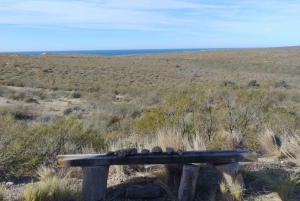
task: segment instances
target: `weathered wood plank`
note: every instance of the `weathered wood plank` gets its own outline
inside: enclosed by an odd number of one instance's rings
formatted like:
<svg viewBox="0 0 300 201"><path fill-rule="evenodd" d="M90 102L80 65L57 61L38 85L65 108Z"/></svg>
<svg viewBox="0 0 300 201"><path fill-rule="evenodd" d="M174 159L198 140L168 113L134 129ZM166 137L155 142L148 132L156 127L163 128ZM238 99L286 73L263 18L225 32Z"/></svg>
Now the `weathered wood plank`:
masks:
<svg viewBox="0 0 300 201"><path fill-rule="evenodd" d="M55 158L60 159L65 159L82 158L99 157L107 156L107 154L68 154L66 155L59 155ZM227 153L232 152L237 153L248 153L248 151L246 150L204 150L200 151L184 151L184 153L196 153L194 154L201 153ZM174 151L172 154L176 154ZM162 153L166 153L168 152L164 152ZM137 153L140 154L142 153ZM141 154L144 155L146 154Z"/></svg>
<svg viewBox="0 0 300 201"><path fill-rule="evenodd" d="M178 192L178 200L181 201L193 201L194 199L195 188L196 186L198 175L199 170L199 166L194 165L190 164L187 164L183 166L183 170L181 178L181 180Z"/></svg>
<svg viewBox="0 0 300 201"><path fill-rule="evenodd" d="M222 150L217 151L185 151L182 156L175 154L169 154L165 152L159 154L155 154L149 153L148 155L144 155L139 153L133 156L128 156L124 158L119 158L115 155L110 156L102 155L96 155L93 157L89 156L89 157L78 158L74 157L65 158L62 156L58 156L57 167L84 166L96 166L119 165L126 165L149 164L176 164L199 163L224 163L247 162L252 162L257 161L257 153L250 153L245 150L240 150L236 151L232 150L228 151Z"/></svg>

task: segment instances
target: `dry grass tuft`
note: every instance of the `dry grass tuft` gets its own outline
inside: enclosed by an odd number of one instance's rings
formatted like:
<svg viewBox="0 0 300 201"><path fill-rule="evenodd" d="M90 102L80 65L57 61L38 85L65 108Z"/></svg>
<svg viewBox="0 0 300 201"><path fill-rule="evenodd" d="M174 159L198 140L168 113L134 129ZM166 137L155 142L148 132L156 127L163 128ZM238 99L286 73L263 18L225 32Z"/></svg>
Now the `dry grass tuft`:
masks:
<svg viewBox="0 0 300 201"><path fill-rule="evenodd" d="M3 185L1 185L0 188L0 201L3 201L5 196L5 189Z"/></svg>
<svg viewBox="0 0 300 201"><path fill-rule="evenodd" d="M279 139L271 130L267 129L266 131L262 133L259 137L259 142L262 147L263 151L270 156L274 156L278 158L281 157L282 157L282 150L281 152L282 143Z"/></svg>
<svg viewBox="0 0 300 201"><path fill-rule="evenodd" d="M282 136L278 137L278 136L274 134L274 132L270 130L266 130L265 132L260 135L260 137L259 141L261 145L263 150L270 156L273 156L279 158L286 158L286 157L292 160L295 160L300 157L300 138L298 135L286 134Z"/></svg>
<svg viewBox="0 0 300 201"><path fill-rule="evenodd" d="M52 177L56 174L58 170L55 168L43 166L40 166L37 170L37 175L38 175L40 180L43 181L41 180L45 180Z"/></svg>
<svg viewBox="0 0 300 201"><path fill-rule="evenodd" d="M171 147L175 150L179 149L186 150L189 148L189 142L187 138L188 137L184 137L181 132L177 129L173 128L165 128L167 129L158 130L155 137L153 139L153 144L157 144L157 146L159 146L165 151L167 147Z"/></svg>
<svg viewBox="0 0 300 201"><path fill-rule="evenodd" d="M220 184L220 188L222 200L225 201L241 201L243 197L243 190L238 183L233 183L233 185L232 186L228 186L225 181L222 181Z"/></svg>
<svg viewBox="0 0 300 201"><path fill-rule="evenodd" d="M36 184L28 184L23 193L23 199L26 201L49 201L68 200L81 200L80 195L81 193L79 189L73 189L72 184L69 180L58 178L60 177L54 176L52 176L42 180Z"/></svg>

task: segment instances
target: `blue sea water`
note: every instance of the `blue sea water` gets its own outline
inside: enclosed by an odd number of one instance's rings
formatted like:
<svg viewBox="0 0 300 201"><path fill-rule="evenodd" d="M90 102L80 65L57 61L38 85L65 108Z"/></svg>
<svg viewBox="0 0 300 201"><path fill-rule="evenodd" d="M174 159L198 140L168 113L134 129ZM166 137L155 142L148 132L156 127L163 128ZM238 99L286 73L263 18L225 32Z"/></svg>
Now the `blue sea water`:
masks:
<svg viewBox="0 0 300 201"><path fill-rule="evenodd" d="M127 55L142 54L150 54L165 53L184 52L207 51L205 50L220 50L225 48L217 48L219 49L213 48L203 48L201 49L144 49L124 50L90 50L62 51L37 51L17 52L8 52L10 53L23 54L31 56L36 56L40 55L44 53L61 54L89 54L96 55L115 56Z"/></svg>

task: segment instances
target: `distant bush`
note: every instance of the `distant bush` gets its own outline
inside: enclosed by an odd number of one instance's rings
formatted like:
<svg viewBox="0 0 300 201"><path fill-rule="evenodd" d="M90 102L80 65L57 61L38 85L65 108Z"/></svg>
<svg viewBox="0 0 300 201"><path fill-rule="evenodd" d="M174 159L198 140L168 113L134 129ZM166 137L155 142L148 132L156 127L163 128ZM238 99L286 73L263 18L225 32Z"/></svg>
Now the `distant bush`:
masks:
<svg viewBox="0 0 300 201"><path fill-rule="evenodd" d="M82 95L78 92L73 92L70 94L70 98L80 98Z"/></svg>
<svg viewBox="0 0 300 201"><path fill-rule="evenodd" d="M285 92L272 92L271 95L275 100L276 101L282 102L286 99L287 95Z"/></svg>
<svg viewBox="0 0 300 201"><path fill-rule="evenodd" d="M5 112L7 114L13 115L12 116L17 120L33 120L36 116L37 115L33 112L25 108L25 109L21 107L16 107L18 108L7 109L6 107Z"/></svg>
<svg viewBox="0 0 300 201"><path fill-rule="evenodd" d="M281 80L277 82L274 84L275 89L276 88L284 88L288 89L291 87L283 80Z"/></svg>
<svg viewBox="0 0 300 201"><path fill-rule="evenodd" d="M292 94L291 101L295 102L300 103L300 94L294 94L293 96Z"/></svg>
<svg viewBox="0 0 300 201"><path fill-rule="evenodd" d="M255 88L259 88L260 86L257 82L256 80L252 80L246 85L249 87Z"/></svg>
<svg viewBox="0 0 300 201"><path fill-rule="evenodd" d="M6 93L6 98L14 100L19 100L19 98L17 94L15 93L8 93L7 95Z"/></svg>
<svg viewBox="0 0 300 201"><path fill-rule="evenodd" d="M228 87L226 86L236 87L237 86L235 82L231 81L223 81L223 86Z"/></svg>
<svg viewBox="0 0 300 201"><path fill-rule="evenodd" d="M73 109L72 108L68 108L64 110L63 113L64 116L69 115L71 112L72 114Z"/></svg>
<svg viewBox="0 0 300 201"><path fill-rule="evenodd" d="M30 97L26 96L28 97L25 97L22 101L25 103L30 103L37 102L34 98Z"/></svg>
<svg viewBox="0 0 300 201"><path fill-rule="evenodd" d="M10 92L11 93L7 93L5 96L6 98L14 100L21 100L25 98L25 96L26 98L25 93L21 92Z"/></svg>

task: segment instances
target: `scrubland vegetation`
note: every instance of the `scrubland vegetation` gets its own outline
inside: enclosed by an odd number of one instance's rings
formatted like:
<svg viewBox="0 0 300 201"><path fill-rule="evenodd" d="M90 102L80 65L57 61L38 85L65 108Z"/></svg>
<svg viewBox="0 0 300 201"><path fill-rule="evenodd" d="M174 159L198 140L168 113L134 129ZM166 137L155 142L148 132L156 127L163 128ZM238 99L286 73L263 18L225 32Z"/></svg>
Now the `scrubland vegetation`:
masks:
<svg viewBox="0 0 300 201"><path fill-rule="evenodd" d="M245 189L230 190L222 181L217 191L208 190L215 184L208 183L198 183L199 200L231 200L254 199L269 200L275 199L289 200L298 196L294 189L298 188L299 180L300 134L300 47L283 48L213 51L113 57L89 55L54 55L50 54L35 56L4 54L0 55L0 176L3 181L17 180L26 176L39 179L37 172L41 172L40 166L53 167L57 154L90 153L100 153L121 148L135 147L139 150L146 148L150 149L155 146L179 148L184 150L245 149L256 152L262 157L272 159L270 163L258 162L255 168L242 164L244 180L246 184ZM70 186L74 178L67 178L63 175L52 174L36 183L28 185L22 196L24 200L62 200L66 193L75 200L80 200L78 193ZM165 191L170 197L179 184L175 174L180 174L181 167L169 165L159 168L163 175L161 186L169 188ZM135 175L139 172L150 177L146 167L111 167L111 174ZM209 176L213 171L209 165L202 165L200 171ZM282 183L287 189L280 187ZM277 192L278 196L271 193Z"/></svg>

